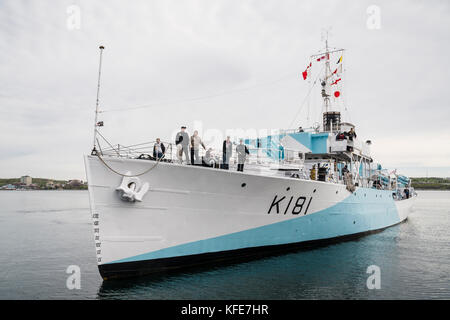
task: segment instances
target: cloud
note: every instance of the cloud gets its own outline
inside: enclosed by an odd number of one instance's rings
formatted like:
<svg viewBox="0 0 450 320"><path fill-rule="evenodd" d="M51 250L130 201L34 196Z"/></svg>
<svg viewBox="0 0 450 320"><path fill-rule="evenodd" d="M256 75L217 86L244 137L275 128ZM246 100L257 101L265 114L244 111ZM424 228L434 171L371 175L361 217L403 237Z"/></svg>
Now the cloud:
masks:
<svg viewBox="0 0 450 320"><path fill-rule="evenodd" d="M169 140L173 130L183 124L192 126L195 120L202 120L206 129L269 129L289 126L308 91L308 85L299 76L308 62L309 56L323 47L320 38L322 29L331 25L330 45L346 48L345 117L357 125L358 136L373 140L373 152L381 161L394 167L431 166L447 167L450 108L446 98L449 63L443 54L448 48L450 4L446 1L415 2L407 1L378 1L381 12L381 30L369 30L366 26L368 1L277 1L198 0L184 1L135 1L131 3L115 0L28 1L6 0L0 4L0 176L19 176L25 174L58 178L84 178L82 155L91 151L98 66L98 45L105 44L100 105L102 110L153 104L150 108L105 113L100 116L106 122L102 132L115 143L134 143L152 140L157 136ZM305 127L320 119L322 108L318 92L314 92L309 104L305 105L295 122ZM80 29L68 30L68 9L71 4L80 7Z"/></svg>

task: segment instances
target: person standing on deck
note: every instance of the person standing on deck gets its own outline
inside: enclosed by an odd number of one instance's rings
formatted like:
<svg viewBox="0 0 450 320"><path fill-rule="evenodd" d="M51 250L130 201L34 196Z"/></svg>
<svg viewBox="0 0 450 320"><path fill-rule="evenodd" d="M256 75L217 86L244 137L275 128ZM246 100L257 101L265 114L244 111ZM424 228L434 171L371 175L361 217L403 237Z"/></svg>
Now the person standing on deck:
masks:
<svg viewBox="0 0 450 320"><path fill-rule="evenodd" d="M230 136L227 136L226 140L223 143L223 163L222 168L228 170L229 168L229 161L232 155L232 143L230 139Z"/></svg>
<svg viewBox="0 0 450 320"><path fill-rule="evenodd" d="M185 155L186 160L186 164L189 164L190 160L189 155L189 134L185 131L187 127L183 126L182 125L181 130L181 131L177 133L175 141L176 145L181 145L181 153L184 153ZM180 161L182 162L182 154L181 157Z"/></svg>
<svg viewBox="0 0 450 320"><path fill-rule="evenodd" d="M190 143L191 151L191 163L192 165L197 164L201 164L201 160L199 156L199 154L200 144L206 151L206 147L198 134L198 132L196 129L191 137L191 145Z"/></svg>
<svg viewBox="0 0 450 320"><path fill-rule="evenodd" d="M153 156L155 159L159 159L162 158L165 152L165 148L164 144L160 141L160 138L158 138L157 137L156 142L154 145L153 152Z"/></svg>
<svg viewBox="0 0 450 320"><path fill-rule="evenodd" d="M407 199L409 199L409 189L407 188L404 189L405 197Z"/></svg>
<svg viewBox="0 0 450 320"><path fill-rule="evenodd" d="M356 133L353 127L352 127L348 133L348 136L349 140L353 141L353 139L357 137Z"/></svg>
<svg viewBox="0 0 450 320"><path fill-rule="evenodd" d="M249 152L248 147L243 144L243 139L240 139L240 144L236 147L236 151L238 158L238 164L237 171L239 171L243 172L245 160L246 160L246 155L250 153Z"/></svg>

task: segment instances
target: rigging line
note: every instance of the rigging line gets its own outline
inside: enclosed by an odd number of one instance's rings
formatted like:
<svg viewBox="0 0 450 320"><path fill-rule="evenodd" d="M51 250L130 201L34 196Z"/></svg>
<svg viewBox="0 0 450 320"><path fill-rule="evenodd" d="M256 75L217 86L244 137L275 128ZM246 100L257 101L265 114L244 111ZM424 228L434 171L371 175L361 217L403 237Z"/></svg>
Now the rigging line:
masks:
<svg viewBox="0 0 450 320"><path fill-rule="evenodd" d="M310 115L310 111L311 99L309 95L307 102L308 100L307 107L307 122L306 120L307 125L309 125ZM311 89L312 84L311 86L311 81L309 78L308 82Z"/></svg>
<svg viewBox="0 0 450 320"><path fill-rule="evenodd" d="M292 128L292 125L295 123L296 119L302 110L305 104L305 103L309 97L315 85L321 74L321 73L325 67L326 66L323 66L321 71L318 74L311 87L310 88L301 105L294 117L289 127L290 128Z"/></svg>
<svg viewBox="0 0 450 320"><path fill-rule="evenodd" d="M112 145L99 131L99 129L98 131L96 127L96 133L100 135L100 136L111 148L113 150L120 156L119 152L115 149Z"/></svg>
<svg viewBox="0 0 450 320"><path fill-rule="evenodd" d="M351 113L349 109L347 104L348 100L346 96L347 89L348 87L347 85L348 81L348 77L345 77L345 82L343 82L342 87L344 94L343 96L344 108L346 115L347 119L348 117L348 122L353 123L351 116ZM346 68L346 64L343 62L346 60L343 60L342 63L343 72L346 76L347 75Z"/></svg>
<svg viewBox="0 0 450 320"><path fill-rule="evenodd" d="M276 80L264 83L257 84L252 86L246 87L239 89L231 90L205 96L182 99L178 100L161 102L157 102L140 106L134 107L130 107L111 109L104 110L98 112L101 113L120 111L125 111L141 109L155 107L163 105L170 105L183 103L188 102L198 101L212 99L218 97L250 90L258 87L265 86L277 83L286 80L292 76L297 74L297 72L293 73L290 73Z"/></svg>

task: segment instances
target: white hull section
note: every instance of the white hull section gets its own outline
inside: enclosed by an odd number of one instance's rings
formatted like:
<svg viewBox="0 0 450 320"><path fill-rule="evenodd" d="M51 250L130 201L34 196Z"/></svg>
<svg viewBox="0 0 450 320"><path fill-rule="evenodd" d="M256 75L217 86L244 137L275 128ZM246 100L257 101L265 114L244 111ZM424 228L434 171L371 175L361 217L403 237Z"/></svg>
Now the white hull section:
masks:
<svg viewBox="0 0 450 320"><path fill-rule="evenodd" d="M146 174L138 177L138 183L141 188L142 201L129 202L122 199L117 189L124 181L123 177L113 172L102 163L97 156L86 156L85 160L98 261L99 265L178 257L248 248L287 244L333 238L381 229L399 223L407 218L414 199L394 201L391 195L391 191L359 188L352 194L342 185L289 178L242 173L231 171L161 162ZM111 158L103 159L114 170L121 173L139 174L154 165L154 161Z"/></svg>

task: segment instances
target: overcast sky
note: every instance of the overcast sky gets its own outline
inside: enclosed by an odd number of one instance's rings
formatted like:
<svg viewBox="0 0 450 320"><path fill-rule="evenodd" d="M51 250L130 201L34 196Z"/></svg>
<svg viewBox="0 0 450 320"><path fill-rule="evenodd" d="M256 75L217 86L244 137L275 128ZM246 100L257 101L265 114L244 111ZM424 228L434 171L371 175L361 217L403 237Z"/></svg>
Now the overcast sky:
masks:
<svg viewBox="0 0 450 320"><path fill-rule="evenodd" d="M372 155L387 167L400 169L411 176L450 176L450 138L449 73L450 1L315 1L281 0L116 1L106 0L100 1L0 0L0 177L19 177L26 174L36 177L85 180L83 155L91 152L98 67L98 45L104 45L101 97L101 109L106 111L152 105L146 108L105 112L100 118L105 124L101 131L114 143L129 144L150 141L158 137L168 141L181 124L192 130L195 121L202 123L202 131L236 129L272 129L289 127L309 89L301 74L309 62L309 57L323 47L321 35L324 28L331 27L330 46L345 48L345 98L348 120L354 123L359 137L372 140ZM310 106L299 113L294 126L311 124L311 116L321 110ZM369 8L372 4L378 6L379 14Z"/></svg>

